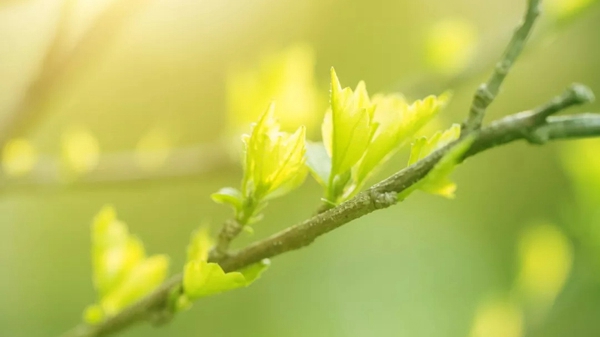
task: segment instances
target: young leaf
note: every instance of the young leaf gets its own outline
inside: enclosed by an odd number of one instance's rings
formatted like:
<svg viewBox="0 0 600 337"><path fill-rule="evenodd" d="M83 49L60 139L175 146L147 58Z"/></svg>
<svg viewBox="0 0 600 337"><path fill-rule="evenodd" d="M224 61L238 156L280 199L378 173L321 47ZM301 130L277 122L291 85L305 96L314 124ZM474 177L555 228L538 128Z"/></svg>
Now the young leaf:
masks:
<svg viewBox="0 0 600 337"><path fill-rule="evenodd" d="M416 189L420 189L431 194L435 194L449 198L453 198L456 186L449 178L449 176L459 162L463 155L470 147L474 140L474 136L470 136L458 143L447 152L427 175L426 177L399 195L400 200L405 198ZM460 137L460 125L454 124L451 128L443 132L438 132L428 140L424 137L416 140L413 144L409 161L409 166L424 158L433 152L454 141Z"/></svg>
<svg viewBox="0 0 600 337"><path fill-rule="evenodd" d="M183 284L185 295L190 299L196 299L202 297L213 295L239 288L248 286L260 277L260 275L270 266L270 261L266 258L265 260L247 267L239 271L226 273L222 269L218 264L204 261L192 261L187 263L184 270L184 277Z"/></svg>
<svg viewBox="0 0 600 337"><path fill-rule="evenodd" d="M108 293L141 261L145 258L145 253L143 245L140 240L130 235L126 226L124 223L116 219L116 213L111 206L105 206L96 217L92 226L92 248L93 278L95 287L101 297L105 296Z"/></svg>
<svg viewBox="0 0 600 337"><path fill-rule="evenodd" d="M257 263L251 265L240 270L239 271L244 277L246 281L246 287L252 283L258 279L262 274L270 265L270 259L264 259Z"/></svg>
<svg viewBox="0 0 600 337"><path fill-rule="evenodd" d="M242 269L240 271L225 273L217 263L208 263L208 252L212 246L212 242L206 229L200 229L194 233L188 249L188 260L184 268L184 273L183 286L185 299L177 299L177 301L182 301L184 305L186 301L223 292L241 287L247 286L257 279L266 268L270 265L270 261L267 259Z"/></svg>
<svg viewBox="0 0 600 337"><path fill-rule="evenodd" d="M306 147L306 164L313 175L317 181L323 186L327 186L330 179L331 169L331 160L323 143L307 142Z"/></svg>
<svg viewBox="0 0 600 337"><path fill-rule="evenodd" d="M242 193L238 190L234 188L230 187L226 187L219 190L219 191L212 194L211 197L215 202L222 204L227 204L233 207L236 212L240 212L243 207L243 197Z"/></svg>
<svg viewBox="0 0 600 337"><path fill-rule="evenodd" d="M247 281L240 272L235 272L225 273L219 265L215 263L209 263L205 261L196 260L186 263L184 271L183 287L186 295L191 299L195 299L223 292L245 286Z"/></svg>
<svg viewBox="0 0 600 337"><path fill-rule="evenodd" d="M444 94L438 97L434 96L429 96L422 100L418 100L409 105L401 95L377 95L372 99L376 106L374 117L374 123L379 125L366 152L355 172L357 184L362 185L369 175L415 135L420 129L435 117L438 113L446 104L449 99L449 94Z"/></svg>
<svg viewBox="0 0 600 337"><path fill-rule="evenodd" d="M288 193L302 184L308 172L305 163L305 127L300 127L292 134L280 131L278 122L274 117L274 104L271 104L254 126L250 135L246 135L242 138L245 146L244 175L240 192L230 188L223 189L213 195L215 201L232 205L236 210L236 218L241 224L246 225L253 220L257 219L258 210L265 206L266 201Z"/></svg>
<svg viewBox="0 0 600 337"><path fill-rule="evenodd" d="M106 317L114 315L127 306L155 289L166 277L168 269L168 258L162 254L146 258L142 242L137 238L129 233L127 226L116 218L116 213L112 207L106 205L95 218L92 227L92 244L93 280L99 299L99 303L88 307L84 313L84 320L90 324L96 324L100 322Z"/></svg>
<svg viewBox="0 0 600 337"><path fill-rule="evenodd" d="M127 306L148 294L161 284L166 278L168 271L169 259L164 255L155 255L143 261L132 269L125 279L100 301L100 305L106 315L110 316L115 314Z"/></svg>
<svg viewBox="0 0 600 337"><path fill-rule="evenodd" d="M359 83L354 91L349 88L342 88L333 67L331 73L331 131L327 130L323 132L325 145L331 144L330 155L332 159L332 176L339 175L346 172L360 160L368 146L376 126L372 121L375 107L370 101L364 81ZM331 140L324 138L331 134Z"/></svg>
<svg viewBox="0 0 600 337"><path fill-rule="evenodd" d="M193 260L207 261L210 250L214 244L213 239L210 237L209 232L207 227L201 227L192 234L192 238L188 246L187 251L187 261L195 261Z"/></svg>

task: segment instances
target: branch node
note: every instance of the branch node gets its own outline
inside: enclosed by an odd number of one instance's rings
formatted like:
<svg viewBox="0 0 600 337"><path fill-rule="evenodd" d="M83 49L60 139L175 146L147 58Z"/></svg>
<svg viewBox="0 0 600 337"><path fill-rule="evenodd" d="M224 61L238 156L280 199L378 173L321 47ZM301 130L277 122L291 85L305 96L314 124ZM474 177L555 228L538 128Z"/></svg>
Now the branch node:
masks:
<svg viewBox="0 0 600 337"><path fill-rule="evenodd" d="M585 85L577 83L573 83L568 89L572 94L573 98L578 104L591 103L595 100L595 96L593 92L590 88Z"/></svg>
<svg viewBox="0 0 600 337"><path fill-rule="evenodd" d="M374 209L381 209L389 207L397 203L398 201L398 192L379 192L374 189L370 190L370 198Z"/></svg>
<svg viewBox="0 0 600 337"><path fill-rule="evenodd" d="M220 259L225 257L229 254L228 252L230 244L233 239L239 235L244 226L234 219L228 219L224 224L218 236L218 239L216 245L211 253L215 258Z"/></svg>

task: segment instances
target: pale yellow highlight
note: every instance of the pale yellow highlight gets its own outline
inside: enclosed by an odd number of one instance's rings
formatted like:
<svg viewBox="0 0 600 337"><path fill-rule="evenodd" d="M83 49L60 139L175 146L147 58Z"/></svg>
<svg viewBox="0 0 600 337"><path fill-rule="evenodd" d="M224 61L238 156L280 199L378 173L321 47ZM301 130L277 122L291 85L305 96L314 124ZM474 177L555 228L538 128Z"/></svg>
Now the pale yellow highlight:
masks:
<svg viewBox="0 0 600 337"><path fill-rule="evenodd" d="M85 174L95 169L99 163L100 155L100 146L96 137L85 126L72 126L62 135L61 144L61 152L64 165L72 172L78 174Z"/></svg>
<svg viewBox="0 0 600 337"><path fill-rule="evenodd" d="M518 287L528 301L538 310L545 310L549 308L563 288L571 270L573 255L573 250L570 241L557 227L549 224L540 224L526 229L521 235L519 242L519 251L520 271L517 283Z"/></svg>
<svg viewBox="0 0 600 337"><path fill-rule="evenodd" d="M172 149L172 142L167 132L163 129L157 128L153 128L144 134L137 143L135 153L135 160L137 165L144 170L151 171L157 170L165 165Z"/></svg>
<svg viewBox="0 0 600 337"><path fill-rule="evenodd" d="M435 71L443 74L450 75L455 74L464 70L472 59L474 55L478 38L476 27L468 21L456 19L448 19L436 23L429 31L426 41L426 59L429 66Z"/></svg>
<svg viewBox="0 0 600 337"><path fill-rule="evenodd" d="M7 176L18 177L23 176L31 172L35 165L38 159L37 151L30 141L24 138L16 138L9 141L4 147L2 153L2 169Z"/></svg>
<svg viewBox="0 0 600 337"><path fill-rule="evenodd" d="M523 315L521 310L518 306L511 302L506 300L493 300L482 304L476 311L470 335L470 337L523 337Z"/></svg>

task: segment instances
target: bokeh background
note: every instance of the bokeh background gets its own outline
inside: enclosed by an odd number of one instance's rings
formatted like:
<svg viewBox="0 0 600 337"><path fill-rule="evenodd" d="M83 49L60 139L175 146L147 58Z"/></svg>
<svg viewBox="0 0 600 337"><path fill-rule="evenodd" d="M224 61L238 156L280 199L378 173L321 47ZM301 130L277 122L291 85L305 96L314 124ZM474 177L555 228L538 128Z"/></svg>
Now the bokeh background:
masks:
<svg viewBox="0 0 600 337"><path fill-rule="evenodd" d="M172 274L182 269L190 233L204 222L216 230L231 212L211 201L209 195L223 186L235 186L242 177L238 162L239 136L273 98L281 121L289 128L306 123L311 139L319 140L319 122L327 105L329 67L334 66L345 87L365 79L369 93L400 91L413 99L450 89L455 94L452 103L425 133L464 119L475 87L487 77L525 8L525 0L383 0L361 1L323 0L287 1L265 0L2 0L0 4L0 139L3 148L0 187L0 337L58 336L79 322L85 306L96 301L91 281L89 223L104 204L113 204L132 232L142 238L149 252L170 254ZM520 142L470 158L454 175L459 187L455 201L417 193L398 206L371 214L323 237L308 248L277 257L264 277L251 287L198 301L193 308L159 330L143 324L127 330L122 336L349 336L469 336L474 337L599 336L600 324L600 141L575 141L536 147ZM592 0L546 0L544 15L531 41L489 113L488 120L533 107L553 97L574 81L585 83L600 93L600 7ZM299 191L271 203L253 235L244 234L235 243L237 248L291 225L313 213L319 203L320 187L310 178ZM406 150L396 155L377 177L382 178L406 165ZM598 102L578 111L600 111Z"/></svg>

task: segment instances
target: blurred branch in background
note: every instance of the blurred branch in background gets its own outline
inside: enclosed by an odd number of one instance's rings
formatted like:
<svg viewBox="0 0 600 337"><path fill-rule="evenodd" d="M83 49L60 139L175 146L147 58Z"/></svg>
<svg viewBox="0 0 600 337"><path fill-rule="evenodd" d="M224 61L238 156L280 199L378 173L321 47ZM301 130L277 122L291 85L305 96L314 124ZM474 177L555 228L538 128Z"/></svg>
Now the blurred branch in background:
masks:
<svg viewBox="0 0 600 337"><path fill-rule="evenodd" d="M203 174L231 166L235 161L225 146L221 143L211 143L182 148L171 149L163 155L168 156L168 164L145 169L140 163L139 155L133 152L119 152L104 154L100 156L93 170L72 176L68 175L65 171L63 161L59 158L51 156L39 156L38 163L23 179L4 175L0 181L0 188L21 189L49 188L74 185L78 187L83 187L92 185L128 182L132 183L153 180L178 178ZM156 152L155 156L164 156ZM148 156L154 156L150 152Z"/></svg>
<svg viewBox="0 0 600 337"><path fill-rule="evenodd" d="M0 186L7 188L54 188L64 186L86 186L90 184L115 183L126 183L200 175L208 172L235 164L229 143L217 141L183 148L170 148L163 163L151 170L142 167L136 159L136 151L113 153L97 153L96 164L70 178L61 165L61 158L41 155L37 161L30 161L28 172L15 178L5 169L4 175L0 177ZM313 124L308 118L321 108L321 99L316 95L314 73L314 53L306 46L297 46L262 58L259 68L237 69L229 74L227 83L228 107L228 133L240 134L241 125L247 125L274 97L278 97L278 105L294 112L285 115L291 124ZM63 79L71 69L79 67L109 45L129 18L151 0L114 1L99 15L94 23L69 54L61 50L68 20L75 0L64 0L57 31L44 59L38 77L34 80L18 108L0 126L0 145L5 146L10 139L26 132L42 119L43 105L53 87ZM463 22L445 21L434 28L426 47L432 67L436 69L434 74L418 77L398 85L405 94L420 96L425 93L436 92L455 87L480 75L494 62L498 48L494 46L480 46L474 51L477 39L474 28ZM542 31L547 34L564 27L585 9L597 4L596 0L569 2L569 6L564 5L565 1L548 1L547 7L553 22ZM533 42L538 44L545 39L538 36ZM290 100L303 102L300 106Z"/></svg>
<svg viewBox="0 0 600 337"><path fill-rule="evenodd" d="M7 113L0 122L0 148L4 148L9 141L28 132L43 119L44 108L54 90L72 75L74 70L78 70L90 63L90 61L102 54L119 34L123 27L128 23L132 16L139 12L150 0L111 1L106 7L95 19L89 28L70 50L65 50L70 18L77 3L77 0L64 0L61 6L55 33L43 58L36 76L25 90L23 96L19 101L14 110ZM41 168L43 172L53 168ZM39 178L33 177L33 184Z"/></svg>

